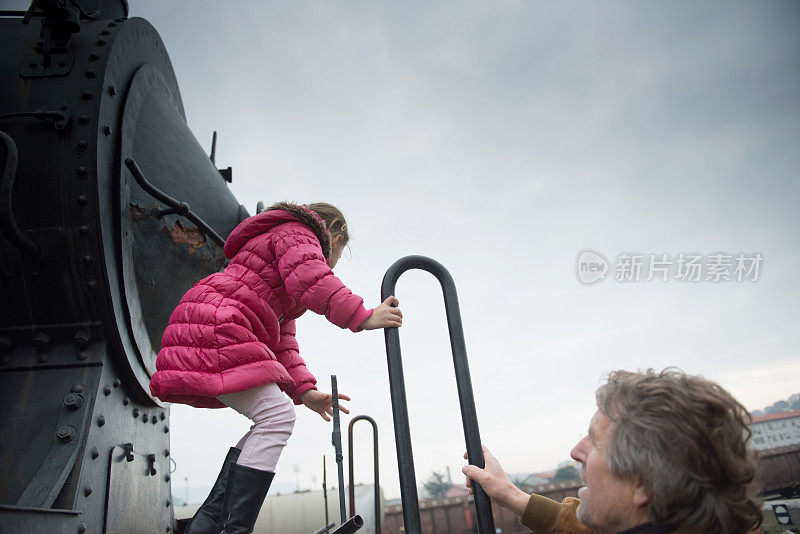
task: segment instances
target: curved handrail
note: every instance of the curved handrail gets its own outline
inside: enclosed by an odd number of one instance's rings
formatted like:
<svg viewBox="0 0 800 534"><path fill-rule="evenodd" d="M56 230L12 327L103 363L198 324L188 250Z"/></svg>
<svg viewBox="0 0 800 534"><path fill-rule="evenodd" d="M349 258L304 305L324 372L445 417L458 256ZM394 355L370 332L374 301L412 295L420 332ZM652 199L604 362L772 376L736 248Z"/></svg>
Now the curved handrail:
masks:
<svg viewBox="0 0 800 534"><path fill-rule="evenodd" d="M355 504L354 463L353 432L354 424L358 421L363 420L367 421L371 424L373 431L373 450L374 472L374 502L375 524L375 534L381 534L380 500L378 434L377 425L373 418L366 415L359 415L351 419L348 428L349 477L349 498L350 516L356 515Z"/></svg>
<svg viewBox="0 0 800 534"><path fill-rule="evenodd" d="M442 287L454 364L463 426L469 463L484 468L484 461L479 432L456 289L452 277L445 267L433 259L423 256L411 255L396 261L387 271L383 279L381 290L381 301L394 294L397 281L402 274L411 269L421 269L433 274L439 281ZM390 386L405 532L409 534L421 534L418 497L414 469L398 328L384 329L389 371ZM479 534L495 534L490 500L480 485L473 481L473 490Z"/></svg>
<svg viewBox="0 0 800 534"><path fill-rule="evenodd" d="M18 150L12 138L0 130L0 143L5 144L6 156L4 169L0 183L0 232L17 248L27 256L33 259L38 258L42 253L41 247L26 237L17 225L14 217L12 197L19 161Z"/></svg>
<svg viewBox="0 0 800 534"><path fill-rule="evenodd" d="M198 226L204 234L205 234L222 248L225 240L214 230L198 216L192 212L188 204L177 200L164 193L151 184L144 176L136 161L132 158L126 158L124 162L126 166L134 177L141 188L153 197L167 205L172 209L167 212L161 212L161 215L172 213L185 217Z"/></svg>

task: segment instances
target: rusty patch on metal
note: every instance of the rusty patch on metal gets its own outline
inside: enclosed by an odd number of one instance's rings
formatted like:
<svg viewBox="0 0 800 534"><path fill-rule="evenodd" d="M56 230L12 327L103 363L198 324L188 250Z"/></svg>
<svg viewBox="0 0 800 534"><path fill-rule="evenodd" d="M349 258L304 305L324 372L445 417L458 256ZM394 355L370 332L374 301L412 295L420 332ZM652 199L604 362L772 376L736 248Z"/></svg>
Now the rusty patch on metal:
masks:
<svg viewBox="0 0 800 534"><path fill-rule="evenodd" d="M130 205L130 211L133 222L138 222L145 219L149 218L150 214L146 210L131 202Z"/></svg>
<svg viewBox="0 0 800 534"><path fill-rule="evenodd" d="M173 241L177 244L189 244L189 253L192 254L204 245L206 241L204 234L197 227L184 227L180 221L181 220L176 220L170 233Z"/></svg>

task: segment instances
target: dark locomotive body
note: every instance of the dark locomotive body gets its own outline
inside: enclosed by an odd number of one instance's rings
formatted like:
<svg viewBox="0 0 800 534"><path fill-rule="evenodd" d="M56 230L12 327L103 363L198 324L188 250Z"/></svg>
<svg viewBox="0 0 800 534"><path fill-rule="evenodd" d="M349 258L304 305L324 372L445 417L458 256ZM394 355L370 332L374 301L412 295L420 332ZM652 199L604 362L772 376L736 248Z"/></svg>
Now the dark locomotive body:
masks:
<svg viewBox="0 0 800 534"><path fill-rule="evenodd" d="M148 387L162 333L172 308L192 283L223 266L221 244L141 188L124 164L131 157L154 187L185 205L223 239L247 214L228 189L229 171L218 171L186 125L180 94L168 55L156 31L144 19L128 19L125 1L36 1L25 24L22 14L6 12L0 19L0 173L0 407L0 532L92 533L170 532L174 527L170 490L169 409L151 396Z"/></svg>

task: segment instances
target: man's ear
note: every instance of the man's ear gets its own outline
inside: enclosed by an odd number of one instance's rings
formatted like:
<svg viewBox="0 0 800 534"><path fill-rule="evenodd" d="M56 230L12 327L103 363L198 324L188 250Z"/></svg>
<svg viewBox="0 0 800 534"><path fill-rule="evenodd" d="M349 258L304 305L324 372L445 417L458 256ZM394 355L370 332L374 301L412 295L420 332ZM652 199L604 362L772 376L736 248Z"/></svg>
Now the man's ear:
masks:
<svg viewBox="0 0 800 534"><path fill-rule="evenodd" d="M633 504L640 507L645 506L649 502L650 498L650 491L640 482L642 481L637 481L635 485L633 496Z"/></svg>

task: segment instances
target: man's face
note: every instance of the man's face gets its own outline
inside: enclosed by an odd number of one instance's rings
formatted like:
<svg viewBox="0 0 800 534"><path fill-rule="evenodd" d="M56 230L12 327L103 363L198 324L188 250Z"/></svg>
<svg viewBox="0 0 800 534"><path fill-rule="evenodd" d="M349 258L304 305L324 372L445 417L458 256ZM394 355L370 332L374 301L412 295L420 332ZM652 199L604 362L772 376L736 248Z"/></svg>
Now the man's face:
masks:
<svg viewBox="0 0 800 534"><path fill-rule="evenodd" d="M645 523L647 519L644 507L647 501L646 492L636 482L623 479L611 473L607 467L606 454L612 421L598 410L591 419L588 435L579 441L571 452L571 457L582 464L581 478L585 485L579 490L578 495L581 501L577 509L577 517L584 524L602 533L613 533Z"/></svg>

